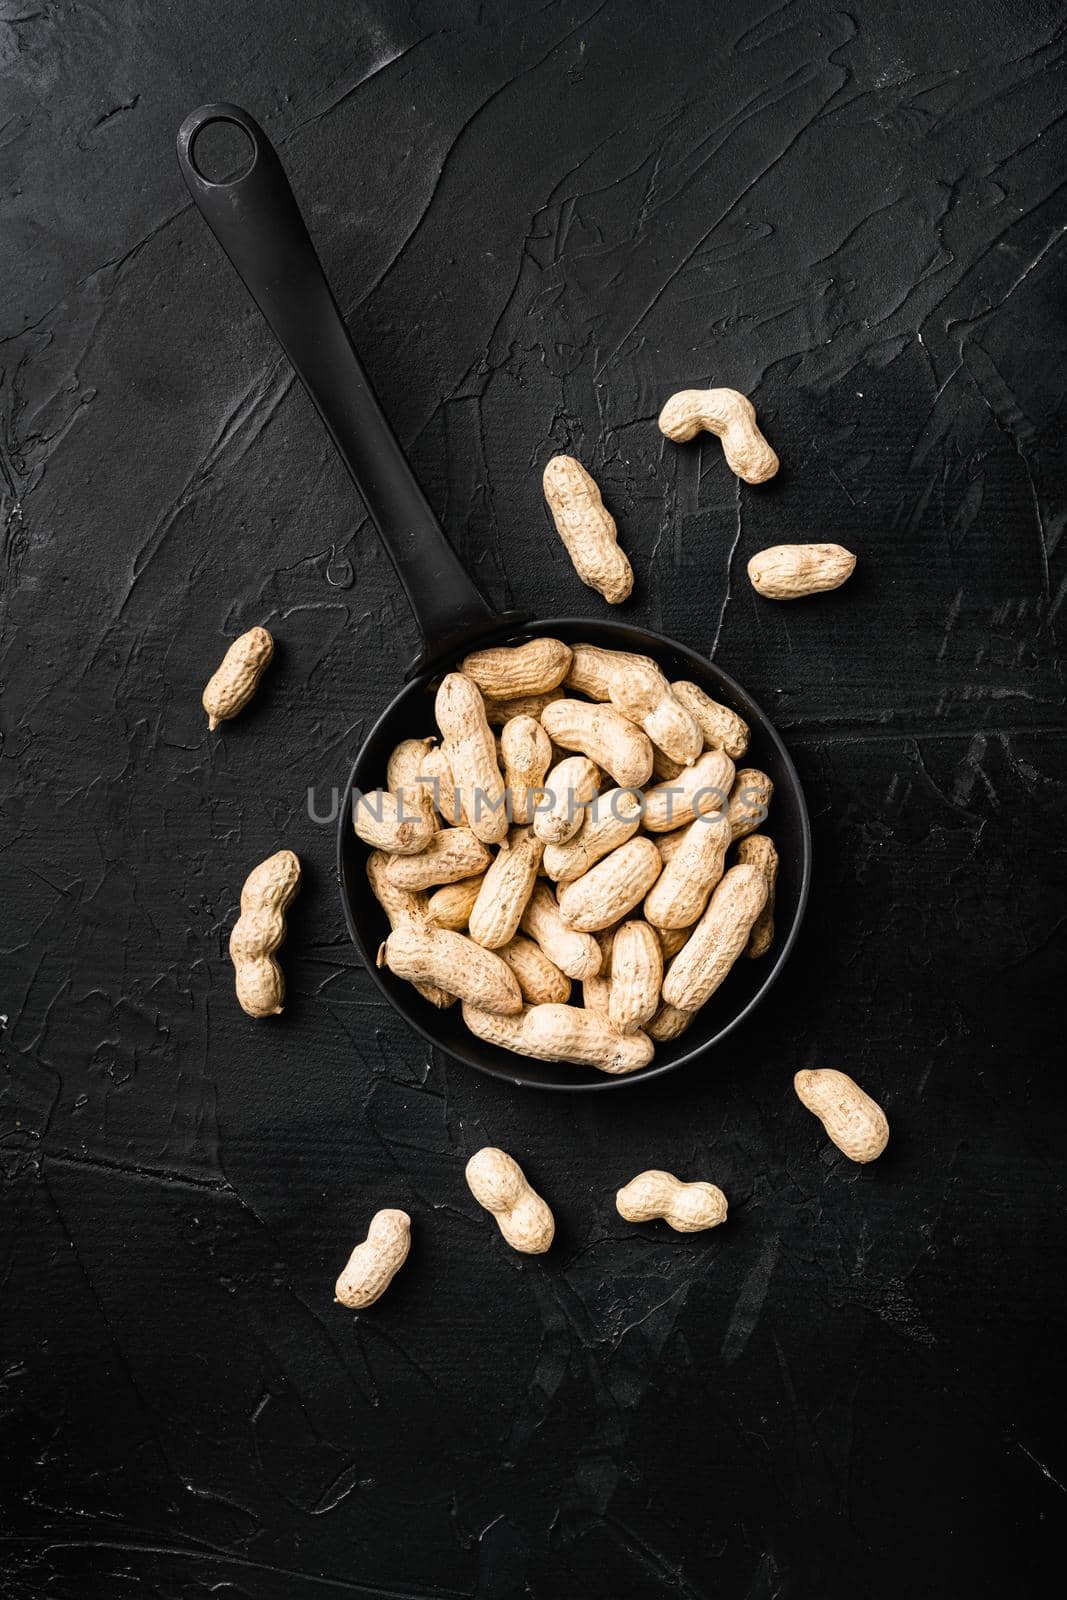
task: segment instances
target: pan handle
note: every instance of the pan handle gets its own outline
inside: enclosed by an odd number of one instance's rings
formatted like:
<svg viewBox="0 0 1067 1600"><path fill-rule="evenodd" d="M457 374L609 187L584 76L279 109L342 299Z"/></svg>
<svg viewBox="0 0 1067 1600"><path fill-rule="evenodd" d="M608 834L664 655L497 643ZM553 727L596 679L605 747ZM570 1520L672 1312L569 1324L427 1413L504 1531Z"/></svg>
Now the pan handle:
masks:
<svg viewBox="0 0 1067 1600"><path fill-rule="evenodd" d="M276 151L256 121L240 107L222 102L201 106L183 121L177 137L178 162L191 196L277 338L316 407L357 488L395 566L423 638L424 656L421 665L500 627L500 621L465 572L424 495L360 363ZM233 180L210 182L195 165L195 140L213 123L230 123L243 131L250 143L250 164Z"/></svg>

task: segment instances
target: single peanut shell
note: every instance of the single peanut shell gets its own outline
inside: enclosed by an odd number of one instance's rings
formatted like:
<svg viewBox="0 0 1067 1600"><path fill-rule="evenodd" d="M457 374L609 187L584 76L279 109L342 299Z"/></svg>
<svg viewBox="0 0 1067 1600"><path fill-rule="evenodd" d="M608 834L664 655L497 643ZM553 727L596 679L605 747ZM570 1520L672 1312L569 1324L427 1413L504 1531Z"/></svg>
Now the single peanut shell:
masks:
<svg viewBox="0 0 1067 1600"><path fill-rule="evenodd" d="M619 604L631 594L634 578L630 563L618 544L616 523L604 505L599 487L583 466L573 457L563 455L552 458L546 465L543 478L544 493L557 530L583 583L599 592L610 604Z"/></svg>
<svg viewBox="0 0 1067 1600"><path fill-rule="evenodd" d="M453 931L463 932L468 928L471 912L477 899L484 875L475 875L452 884L444 885L430 895L426 910L430 920L439 927Z"/></svg>
<svg viewBox="0 0 1067 1600"><path fill-rule="evenodd" d="M649 922L662 929L686 928L697 922L704 910L710 895L722 877L726 853L731 841L730 826L723 812L715 812L697 818L689 825L679 846L671 850L670 858L645 899L644 914Z"/></svg>
<svg viewBox="0 0 1067 1600"><path fill-rule="evenodd" d="M525 716L540 719L546 706L560 700L564 697L562 689L557 688L542 694L521 696L505 700L486 699L485 703L487 719L492 727L502 727L515 718Z"/></svg>
<svg viewBox="0 0 1067 1600"><path fill-rule="evenodd" d="M477 686L462 674L453 672L443 678L435 699L435 715L444 740L447 759L460 794L461 802L470 828L483 843L499 843L507 834L508 820L503 778L498 765L495 741L487 720L485 702Z"/></svg>
<svg viewBox="0 0 1067 1600"><path fill-rule="evenodd" d="M793 1080L796 1092L803 1105L820 1119L829 1138L848 1159L860 1164L870 1163L883 1153L889 1140L889 1124L883 1109L849 1075L834 1069L812 1069L799 1071Z"/></svg>
<svg viewBox="0 0 1067 1600"><path fill-rule="evenodd" d="M616 1207L621 1218L634 1223L662 1219L676 1231L688 1233L706 1230L720 1225L726 1220L728 1208L726 1197L718 1186L703 1181L683 1182L670 1173L662 1170L649 1170L638 1175L619 1191L616 1197Z"/></svg>
<svg viewBox="0 0 1067 1600"><path fill-rule="evenodd" d="M602 1015L573 1006L555 1005L538 1005L526 1012L523 1024L523 1038L530 1054L540 1059L587 1065L611 1075L622 1075L639 1070L651 1061L654 1049L651 1040L642 1032L620 1035Z"/></svg>
<svg viewBox="0 0 1067 1600"><path fill-rule="evenodd" d="M393 884L388 875L390 857L381 852L372 852L366 863L366 872L371 889L382 908L392 930L408 923L423 923L428 917L428 903L425 893L400 888ZM455 996L437 986L419 982L415 984L416 990L431 1004L440 1009L445 1009L455 1003Z"/></svg>
<svg viewBox="0 0 1067 1600"><path fill-rule="evenodd" d="M684 947L671 963L662 987L663 1001L684 1011L698 1011L722 983L747 943L753 925L766 900L767 889L766 880L759 868L748 865L732 866L717 886L707 908Z"/></svg>
<svg viewBox="0 0 1067 1600"><path fill-rule="evenodd" d="M466 1166L466 1182L476 1202L493 1215L506 1242L514 1249L525 1254L542 1254L550 1248L554 1235L554 1220L550 1208L529 1184L520 1166L510 1155L494 1147L486 1147L471 1157Z"/></svg>
<svg viewBox="0 0 1067 1600"><path fill-rule="evenodd" d="M581 876L601 859L633 836L640 826L644 797L634 789L614 788L597 796L587 807L579 831L568 841L546 846L543 861L544 869L548 876L560 883L572 881Z"/></svg>
<svg viewBox="0 0 1067 1600"><path fill-rule="evenodd" d="M383 788L375 791L353 795L352 812L353 828L359 838L375 849L398 855L412 855L423 851L437 830L431 805L427 804L418 789L410 789L399 797Z"/></svg>
<svg viewBox="0 0 1067 1600"><path fill-rule="evenodd" d="M536 884L521 920L522 929L554 964L571 979L581 981L598 973L601 966L601 953L596 941L590 934L575 931L563 921L555 894L546 884Z"/></svg>
<svg viewBox="0 0 1067 1600"><path fill-rule="evenodd" d="M537 944L520 934L516 934L507 944L499 948L497 953L508 965L516 977L525 1002L533 1005L545 1003L566 1004L571 994L571 981L543 952Z"/></svg>
<svg viewBox="0 0 1067 1600"><path fill-rule="evenodd" d="M721 748L736 762L746 753L750 737L749 727L738 714L710 698L698 685L687 680L672 682L671 688L675 698L691 715L701 732L705 745L709 748Z"/></svg>
<svg viewBox="0 0 1067 1600"><path fill-rule="evenodd" d="M765 954L773 942L775 893L779 859L775 845L767 835L753 834L743 839L739 845L736 858L738 863L757 865L763 872L767 882L767 898L763 908L756 920L745 953L749 958L758 958Z"/></svg>
<svg viewBox="0 0 1067 1600"><path fill-rule="evenodd" d="M298 856L284 848L256 866L245 880L240 897L241 914L230 935L229 952L235 971L235 984L238 1001L246 1014L258 1018L281 1013L285 994L284 975L273 954L285 937L285 914L298 889L301 869Z"/></svg>
<svg viewBox="0 0 1067 1600"><path fill-rule="evenodd" d="M373 1217L365 1240L355 1247L335 1286L335 1301L351 1309L363 1309L377 1301L388 1287L410 1252L411 1217L402 1210L382 1209Z"/></svg>
<svg viewBox="0 0 1067 1600"><path fill-rule="evenodd" d="M504 725L500 740L505 785L510 798L513 823L524 825L531 822L549 769L552 764L552 746L547 734L538 720L529 716L516 716Z"/></svg>
<svg viewBox="0 0 1067 1600"><path fill-rule="evenodd" d="M544 845L561 845L574 836L582 826L586 816L586 807L596 796L601 774L595 763L584 755L568 756L551 769L545 778L543 795L535 807L533 822L534 832Z"/></svg>
<svg viewBox="0 0 1067 1600"><path fill-rule="evenodd" d="M571 649L559 640L545 637L533 639L518 647L495 647L478 651L464 659L461 669L463 674L474 681L485 697L504 700L546 693L560 685L567 673L571 658Z"/></svg>
<svg viewBox="0 0 1067 1600"><path fill-rule="evenodd" d="M490 852L469 827L439 829L433 833L424 849L417 855L391 857L387 870L390 881L397 887L415 890L424 890L480 874L488 867L492 858Z"/></svg>
<svg viewBox="0 0 1067 1600"><path fill-rule="evenodd" d="M210 731L214 731L221 721L232 719L249 703L274 652L273 638L266 628L254 627L241 635L229 646L220 665L205 687L201 703L208 715Z"/></svg>
<svg viewBox="0 0 1067 1600"><path fill-rule="evenodd" d="M663 973L663 957L659 940L653 928L646 922L634 919L624 922L614 936L611 957L608 1017L611 1024L619 1033L630 1034L645 1027L658 1010Z"/></svg>
<svg viewBox="0 0 1067 1600"><path fill-rule="evenodd" d="M736 475L752 485L765 482L777 473L780 461L757 426L755 409L750 400L738 391L726 387L704 390L687 390L674 394L664 406L659 417L659 427L662 433L676 443L688 442L702 429L720 438L727 464Z"/></svg>
<svg viewBox="0 0 1067 1600"><path fill-rule="evenodd" d="M687 928L673 929L661 928L657 926L656 931L659 938L665 963L674 957L687 941L691 930Z"/></svg>
<svg viewBox="0 0 1067 1600"><path fill-rule="evenodd" d="M650 839L640 836L631 839L600 861L580 878L564 885L558 895L560 913L565 923L580 932L589 933L608 927L627 915L644 897L663 868L658 850Z"/></svg>
<svg viewBox="0 0 1067 1600"><path fill-rule="evenodd" d="M780 545L764 549L751 558L748 564L748 574L753 587L766 599L789 600L835 589L844 584L851 575L856 565L856 555L837 544L810 544L806 545Z"/></svg>
<svg viewBox="0 0 1067 1600"><path fill-rule="evenodd" d="M659 1008L655 1015L647 1025L645 1031L656 1043L668 1043L681 1035L690 1027L697 1013L680 1010L664 1003Z"/></svg>
<svg viewBox="0 0 1067 1600"><path fill-rule="evenodd" d="M582 701L562 699L546 706L541 717L542 725L552 741L566 749L578 751L587 756L623 787L641 788L652 773L653 748L649 739L636 725L611 706L592 705Z"/></svg>
<svg viewBox="0 0 1067 1600"><path fill-rule="evenodd" d="M531 827L513 828L484 875L469 921L470 937L482 946L494 950L508 943L516 932L536 882L544 846Z"/></svg>
<svg viewBox="0 0 1067 1600"><path fill-rule="evenodd" d="M731 826L732 839L736 842L757 830L766 819L773 794L774 786L772 780L759 769L745 768L737 772L730 793L727 816Z"/></svg>
<svg viewBox="0 0 1067 1600"><path fill-rule="evenodd" d="M690 823L698 816L722 809L727 802L735 777L733 761L722 750L714 749L704 752L697 761L673 779L650 788L645 792L644 827L651 832L672 832Z"/></svg>
<svg viewBox="0 0 1067 1600"><path fill-rule="evenodd" d="M481 1009L508 1015L518 1013L523 1007L518 982L506 963L462 934L438 928L428 923L421 925L410 923L393 930L379 951L378 965L409 981L434 984Z"/></svg>
<svg viewBox="0 0 1067 1600"><path fill-rule="evenodd" d="M445 750L432 739L426 741L428 747L422 765L422 773L431 794L436 811L448 827L466 826L461 796Z"/></svg>

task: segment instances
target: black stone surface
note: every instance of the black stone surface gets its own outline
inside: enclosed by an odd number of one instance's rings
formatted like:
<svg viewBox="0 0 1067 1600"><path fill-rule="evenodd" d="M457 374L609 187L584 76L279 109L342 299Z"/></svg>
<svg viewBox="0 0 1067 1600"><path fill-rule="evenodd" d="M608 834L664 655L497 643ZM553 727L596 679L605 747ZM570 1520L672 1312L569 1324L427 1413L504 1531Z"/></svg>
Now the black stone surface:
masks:
<svg viewBox="0 0 1067 1600"><path fill-rule="evenodd" d="M60 0L0 17L3 559L3 1356L0 1373L5 1476L0 1591L6 1598L160 1597L795 1600L1042 1594L1064 1502L1062 1257L1063 687L1053 633L1064 591L1064 40L1062 7L1049 3L817 4L522 3L77 5ZM814 898L801 943L771 1003L702 1067L652 1087L578 1100L523 1094L432 1058L384 1005L346 940L322 809L417 645L393 574L300 388L185 195L173 157L174 130L193 104L223 96L249 105L278 142L366 364L458 549L495 604L602 615L547 525L538 480L548 453L571 450L599 477L639 576L628 614L713 655L775 714L803 774L817 830ZM253 1024L237 1010L224 947L246 870L284 842L306 863L285 955L291 1000L278 1024ZM671 391L714 382L752 393L784 467L763 490L738 485L716 445L670 447L653 421ZM558 1213L558 1243L544 1261L512 1256L462 1183L465 1158L487 1141L516 1152ZM887 1106L894 1139L872 1169L849 1167L792 1095L791 1074L807 1064L846 1067ZM617 1219L614 1189L650 1164L721 1182L732 1203L727 1227L691 1240ZM835 537L859 552L857 576L839 594L785 608L753 595L744 562L766 543ZM332 1281L374 1208L410 1209L416 1244L386 1300L358 1318L332 1305ZM198 695L231 636L256 622L272 627L279 655L249 713L209 738Z"/></svg>

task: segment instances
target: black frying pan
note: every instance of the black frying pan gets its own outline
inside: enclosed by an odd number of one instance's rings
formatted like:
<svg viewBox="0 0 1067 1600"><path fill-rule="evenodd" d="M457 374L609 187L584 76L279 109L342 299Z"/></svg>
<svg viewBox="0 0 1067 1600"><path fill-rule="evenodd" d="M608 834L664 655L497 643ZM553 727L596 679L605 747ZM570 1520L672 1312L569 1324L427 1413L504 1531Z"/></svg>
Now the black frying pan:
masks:
<svg viewBox="0 0 1067 1600"><path fill-rule="evenodd" d="M378 719L356 758L340 812L337 870L348 929L375 981L394 1007L426 1040L473 1067L516 1084L568 1090L606 1089L653 1078L703 1054L735 1028L769 991L795 941L806 903L811 869L810 823L799 779L785 747L766 715L736 683L708 660L673 640L622 621L573 618L533 622L494 614L458 561L409 466L361 367L275 150L253 118L235 105L219 103L198 108L183 122L177 138L179 165L192 197L288 356L324 422L396 567L420 630L424 647L409 671L405 686ZM670 679L688 678L742 715L753 732L745 763L768 772L776 785L769 826L780 852L775 944L767 958L739 963L684 1036L658 1048L650 1066L631 1076L607 1076L586 1068L531 1060L489 1045L467 1032L458 1007L437 1011L408 984L376 966L376 953L389 928L364 874L368 848L355 836L350 820L353 791L380 788L390 752L400 740L434 733L433 697L439 677L475 646L518 641L539 633L652 655ZM249 163L238 178L211 182L196 167L194 146L203 129L215 123L233 124L250 140Z"/></svg>

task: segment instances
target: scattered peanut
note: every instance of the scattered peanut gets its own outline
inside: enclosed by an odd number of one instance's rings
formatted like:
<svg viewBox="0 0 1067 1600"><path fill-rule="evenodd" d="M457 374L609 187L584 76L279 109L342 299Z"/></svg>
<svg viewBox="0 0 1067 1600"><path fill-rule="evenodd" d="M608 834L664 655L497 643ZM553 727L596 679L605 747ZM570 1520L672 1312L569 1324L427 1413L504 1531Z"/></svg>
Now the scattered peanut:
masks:
<svg viewBox="0 0 1067 1600"><path fill-rule="evenodd" d="M508 943L496 952L508 965L517 978L524 1000L532 1005L547 1003L565 1004L569 1000L571 992L571 981L543 952L537 944L517 933Z"/></svg>
<svg viewBox="0 0 1067 1600"><path fill-rule="evenodd" d="M753 834L743 839L739 845L736 858L738 863L757 865L763 872L767 882L767 899L753 926L752 932L745 954L751 958L757 958L765 954L773 942L775 893L779 857L773 841L767 835Z"/></svg>
<svg viewBox="0 0 1067 1600"><path fill-rule="evenodd" d="M521 993L515 976L505 962L464 935L426 923L412 923L403 923L391 932L379 951L378 965L405 979L434 985L483 1010L509 1015L518 1013L522 1007Z"/></svg>
<svg viewBox="0 0 1067 1600"><path fill-rule="evenodd" d="M696 760L702 748L703 736L694 718L674 697L667 679L653 660L647 656L603 649L586 643L574 646L572 662L566 681L567 687L608 700L631 721L640 726L655 745L674 761L687 765Z"/></svg>
<svg viewBox="0 0 1067 1600"><path fill-rule="evenodd" d="M721 750L707 750L692 766L684 769L676 778L650 788L645 792L644 827L652 832L674 831L694 820L696 816L722 809L730 794L735 776L733 761Z"/></svg>
<svg viewBox="0 0 1067 1600"><path fill-rule="evenodd" d="M559 640L545 637L533 639L518 647L497 647L481 650L467 657L461 667L463 674L474 681L484 696L499 700L508 700L530 695L543 694L558 687L566 676L571 660L571 649Z"/></svg>
<svg viewBox="0 0 1067 1600"><path fill-rule="evenodd" d="M444 677L436 695L435 712L445 743L446 756L460 793L470 828L483 843L498 843L507 835L508 821L503 779L498 766L495 743L487 720L484 700L477 686L462 674L453 672Z"/></svg>
<svg viewBox="0 0 1067 1600"><path fill-rule="evenodd" d="M377 1301L388 1287L409 1254L411 1221L409 1215L402 1210L382 1209L371 1220L366 1239L355 1247L335 1286L335 1301L350 1309L363 1309Z"/></svg>
<svg viewBox="0 0 1067 1600"><path fill-rule="evenodd" d="M688 1233L707 1230L725 1222L728 1208L726 1197L718 1186L702 1181L682 1182L669 1172L654 1169L639 1174L617 1193L616 1210L625 1220L636 1223L662 1218L675 1231Z"/></svg>
<svg viewBox="0 0 1067 1600"><path fill-rule="evenodd" d="M583 933L592 933L612 925L628 914L642 900L662 869L662 862L658 850L650 839L640 836L631 839L604 858L581 877L564 885L558 895L560 913L567 926Z"/></svg>
<svg viewBox="0 0 1067 1600"><path fill-rule="evenodd" d="M727 814L731 827L732 837L735 842L758 829L766 818L774 787L770 778L759 769L745 768L737 772L730 793Z"/></svg>
<svg viewBox="0 0 1067 1600"><path fill-rule="evenodd" d="M518 824L530 824L548 770L552 763L552 746L547 734L538 720L529 716L517 716L505 723L501 736L501 753L506 788L511 798L512 820Z"/></svg>
<svg viewBox="0 0 1067 1600"><path fill-rule="evenodd" d="M552 458L545 467L543 481L544 493L557 530L583 583L597 590L610 604L619 604L630 596L634 579L630 563L618 544L615 521L604 506L600 490L586 469L573 457L562 455Z"/></svg>
<svg viewBox="0 0 1067 1600"><path fill-rule="evenodd" d="M575 931L564 922L554 893L547 885L538 884L534 889L522 918L521 928L540 948L550 961L570 978L579 981L595 975L601 968L601 953L596 941L591 935Z"/></svg>
<svg viewBox="0 0 1067 1600"><path fill-rule="evenodd" d="M781 545L767 548L751 558L748 564L748 573L752 585L763 597L776 600L790 600L836 589L846 582L855 568L857 557L839 544Z"/></svg>
<svg viewBox="0 0 1067 1600"><path fill-rule="evenodd" d="M553 1240L555 1228L552 1212L546 1203L530 1186L519 1164L502 1150L487 1146L471 1157L466 1166L466 1182L476 1202L493 1215L506 1242L515 1250L525 1254L541 1254L549 1249Z"/></svg>
<svg viewBox="0 0 1067 1600"><path fill-rule="evenodd" d="M470 914L469 929L471 938L486 949L496 949L508 943L516 932L536 881L544 846L531 827L519 827L512 830L483 877L476 902Z"/></svg>
<svg viewBox="0 0 1067 1600"><path fill-rule="evenodd" d="M696 723L708 748L720 748L736 762L747 752L750 735L749 727L738 714L712 699L697 685L687 680L672 682L671 689L674 697L689 713Z"/></svg>
<svg viewBox="0 0 1067 1600"><path fill-rule="evenodd" d="M590 704L572 699L561 699L545 707L541 717L542 725L554 743L567 749L580 751L610 775L619 786L640 787L646 783L652 772L653 754L651 741L635 724L611 706Z"/></svg>
<svg viewBox="0 0 1067 1600"><path fill-rule="evenodd" d="M208 682L202 694L202 706L209 716L209 731L214 731L221 721L232 719L249 703L274 652L273 637L264 627L254 627L238 637L228 648L220 665Z"/></svg>
<svg viewBox="0 0 1067 1600"><path fill-rule="evenodd" d="M689 442L701 429L720 437L727 464L736 475L752 485L765 482L777 473L780 460L757 427L755 409L748 397L728 387L704 390L685 390L673 395L662 408L658 425L663 434L676 443Z"/></svg>
<svg viewBox="0 0 1067 1600"><path fill-rule="evenodd" d="M848 1159L860 1164L870 1163L883 1153L889 1140L889 1125L883 1109L845 1073L831 1068L799 1071L793 1080L796 1092L803 1105L820 1119L829 1138Z"/></svg>
<svg viewBox="0 0 1067 1600"><path fill-rule="evenodd" d="M663 954L656 932L645 921L631 920L623 923L614 936L611 954L608 1017L612 1027L622 1034L632 1034L649 1022L658 1009L663 972Z"/></svg>
<svg viewBox="0 0 1067 1600"><path fill-rule="evenodd" d="M425 921L428 913L427 899L424 893L396 887L389 878L388 867L391 858L380 852L373 852L367 860L366 871L371 890L380 903L392 930L408 924L420 924ZM439 1009L445 1009L454 1003L456 997L440 987L416 981L415 987L424 998Z"/></svg>
<svg viewBox="0 0 1067 1600"><path fill-rule="evenodd" d="M407 856L393 855L387 870L390 880L396 887L414 890L425 890L439 885L453 883L482 872L490 865L491 853L469 827L441 828L432 834L426 846L419 854Z"/></svg>
<svg viewBox="0 0 1067 1600"><path fill-rule="evenodd" d="M747 943L754 922L765 902L767 891L766 878L759 868L749 865L739 865L731 868L720 881L705 912L685 945L669 966L662 988L663 1001L681 1010L692 1011L700 1009L720 985Z"/></svg>
<svg viewBox="0 0 1067 1600"><path fill-rule="evenodd" d="M427 907L427 915L437 926L453 931L463 932L468 928L471 912L477 899L484 875L476 875L451 884L444 885L430 895Z"/></svg>
<svg viewBox="0 0 1067 1600"><path fill-rule="evenodd" d="M632 789L615 788L600 794L587 808L579 830L569 841L546 846L543 861L544 869L548 876L561 883L569 882L583 875L599 860L632 837L640 825L642 810L642 795Z"/></svg>
<svg viewBox="0 0 1067 1600"><path fill-rule="evenodd" d="M721 811L697 818L687 829L679 846L671 850L670 858L645 899L644 914L649 922L662 929L686 928L697 922L704 910L710 895L722 877L726 853L731 841L730 825Z"/></svg>
<svg viewBox="0 0 1067 1600"><path fill-rule="evenodd" d="M282 1013L285 990L284 975L273 954L285 938L285 913L297 891L301 871L298 856L283 848L254 868L245 880L240 897L240 916L230 935L229 953L235 969L236 993L239 1004L249 1016L259 1018Z"/></svg>
<svg viewBox="0 0 1067 1600"><path fill-rule="evenodd" d="M553 767L545 780L543 800L536 805L533 823L534 832L544 844L560 845L573 837L582 827L586 814L585 808L596 796L601 774L594 762L584 755L569 756Z"/></svg>

